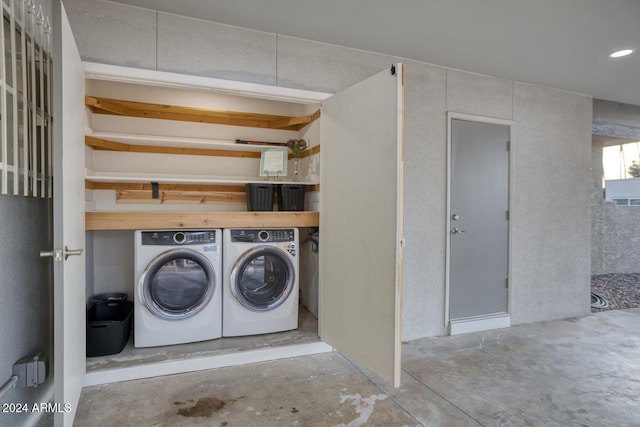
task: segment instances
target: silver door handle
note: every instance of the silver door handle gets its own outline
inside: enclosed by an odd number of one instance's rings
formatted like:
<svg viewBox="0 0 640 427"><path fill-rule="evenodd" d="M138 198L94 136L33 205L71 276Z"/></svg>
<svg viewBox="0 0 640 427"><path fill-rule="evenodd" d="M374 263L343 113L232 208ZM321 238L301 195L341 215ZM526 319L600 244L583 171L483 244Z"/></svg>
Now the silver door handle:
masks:
<svg viewBox="0 0 640 427"><path fill-rule="evenodd" d="M451 230L451 234L467 233L466 232L465 230L462 230L458 228L454 228L452 229Z"/></svg>
<svg viewBox="0 0 640 427"><path fill-rule="evenodd" d="M83 254L84 249L68 249L68 248L65 244L64 252L65 260L68 259L69 256L78 256Z"/></svg>
<svg viewBox="0 0 640 427"><path fill-rule="evenodd" d="M65 245L64 249L55 249L52 251L40 251L40 257L53 257L55 262L60 262L69 258L69 256L75 255L76 256L81 255L85 249L70 249Z"/></svg>

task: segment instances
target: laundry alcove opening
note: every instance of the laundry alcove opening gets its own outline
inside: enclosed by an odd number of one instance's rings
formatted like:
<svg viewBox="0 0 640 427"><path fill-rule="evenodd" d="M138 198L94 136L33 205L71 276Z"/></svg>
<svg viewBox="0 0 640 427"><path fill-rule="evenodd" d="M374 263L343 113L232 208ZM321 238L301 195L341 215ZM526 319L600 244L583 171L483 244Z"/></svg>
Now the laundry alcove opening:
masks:
<svg viewBox="0 0 640 427"><path fill-rule="evenodd" d="M279 335L213 340L221 351L212 357L196 342L181 344L176 351L141 349L144 353L88 363L85 385L145 377L338 350L399 386L400 370L401 280L402 253L404 68L399 63L334 95L284 88L246 84L187 76L97 64L85 64L87 117L85 143L87 294L118 291L133 294L136 284L132 236L136 230L240 229L269 230L294 228L300 231L300 243L286 250L300 254L300 285L308 311L301 307L298 330ZM262 146L293 139L305 139L309 146L296 167L300 180L279 179L278 183L305 185L305 211L247 212L245 184L275 179L271 176L259 176ZM315 254L311 238L320 228L324 242ZM365 300L375 302L376 308L361 305L363 293L371 296ZM381 172L374 175L361 173L366 167ZM126 366L134 359L147 361L135 366ZM377 249L364 255L361 247ZM238 350L239 339L243 339L243 350ZM317 310L317 319L310 313Z"/></svg>
<svg viewBox="0 0 640 427"><path fill-rule="evenodd" d="M299 288L290 298L299 299L301 294L314 305L310 310L301 303L298 307L298 324L295 330L238 337L228 337L169 345L136 347L134 332L121 354L88 358L85 385L90 385L135 378L283 357L290 351L291 355L329 351L331 347L321 341L318 335L318 253L314 251L306 236L318 230L319 123L313 122L300 128L289 126L282 130L240 124L212 123L166 120L98 112L92 106L97 100L104 108L113 99L222 111L238 111L277 116L300 117L319 110L319 101L303 103L238 95L234 91L220 92L181 87L116 81L111 77L86 78L85 92L87 111L85 159L86 181L86 208L88 216L118 214L123 216L123 224L110 224L108 229L100 229L88 221L86 234L87 262L86 294L89 301L92 295L108 292L124 292L134 301L139 278L134 263L134 233L140 229L155 229L143 223L131 227L130 222L136 214L161 213L165 222L177 211L206 215L214 222L217 214L230 218L247 210L244 195L244 182L262 181L270 178L258 177L262 145L245 142L285 142L290 138L306 139L311 147L308 154L300 159L298 185L307 186L304 214L315 214L317 218L308 225L288 223L286 212L280 212L281 222L273 226L243 224L244 228L270 229L294 226L300 233L298 253L300 264L296 272ZM159 182L159 197L154 198L152 188L146 189L153 182ZM231 228L235 225L232 221L209 228ZM222 288L225 271L221 271L216 285ZM205 228L186 224L183 229ZM99 69L112 69L98 64ZM277 182L287 182L287 176Z"/></svg>

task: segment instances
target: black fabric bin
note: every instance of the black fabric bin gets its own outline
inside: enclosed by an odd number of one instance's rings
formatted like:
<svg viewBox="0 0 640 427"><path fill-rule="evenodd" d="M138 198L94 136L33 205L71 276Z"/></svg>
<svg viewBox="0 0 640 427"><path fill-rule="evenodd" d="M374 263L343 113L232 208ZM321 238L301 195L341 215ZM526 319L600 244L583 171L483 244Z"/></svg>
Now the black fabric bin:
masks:
<svg viewBox="0 0 640 427"><path fill-rule="evenodd" d="M109 293L97 294L92 297L92 302L113 301L123 301L128 299L128 294L126 293L115 292L113 293Z"/></svg>
<svg viewBox="0 0 640 427"><path fill-rule="evenodd" d="M92 357L110 355L120 353L127 343L130 335L133 312L133 303L127 300L113 301L106 300L94 303L90 308L87 313L86 348L86 357Z"/></svg>
<svg viewBox="0 0 640 427"><path fill-rule="evenodd" d="M247 183L246 188L247 210L250 211L273 211L274 201L274 184L266 183Z"/></svg>
<svg viewBox="0 0 640 427"><path fill-rule="evenodd" d="M278 211L304 211L305 186L301 184L280 184L277 191L278 205Z"/></svg>

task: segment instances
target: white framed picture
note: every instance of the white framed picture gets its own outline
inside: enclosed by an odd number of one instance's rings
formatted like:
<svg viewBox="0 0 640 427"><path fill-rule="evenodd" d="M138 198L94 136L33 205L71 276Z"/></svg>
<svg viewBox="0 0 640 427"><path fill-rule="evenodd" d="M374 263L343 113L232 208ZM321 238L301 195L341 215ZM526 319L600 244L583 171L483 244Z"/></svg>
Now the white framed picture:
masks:
<svg viewBox="0 0 640 427"><path fill-rule="evenodd" d="M263 148L261 152L260 169L260 176L274 177L279 176L286 176L287 172L288 148Z"/></svg>

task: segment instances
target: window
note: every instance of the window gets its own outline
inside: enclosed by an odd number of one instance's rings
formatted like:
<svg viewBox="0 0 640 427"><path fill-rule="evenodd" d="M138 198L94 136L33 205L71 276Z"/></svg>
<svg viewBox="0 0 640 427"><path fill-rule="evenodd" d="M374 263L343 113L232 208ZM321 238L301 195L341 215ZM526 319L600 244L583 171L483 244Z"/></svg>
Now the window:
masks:
<svg viewBox="0 0 640 427"><path fill-rule="evenodd" d="M611 200L614 201L617 206L640 206L640 199L638 198L615 198Z"/></svg>
<svg viewBox="0 0 640 427"><path fill-rule="evenodd" d="M37 9L24 0L3 0L2 5L2 19L0 19L0 64L0 193L37 197L52 197L52 154L51 79L51 42L49 22L43 15L41 8Z"/></svg>

